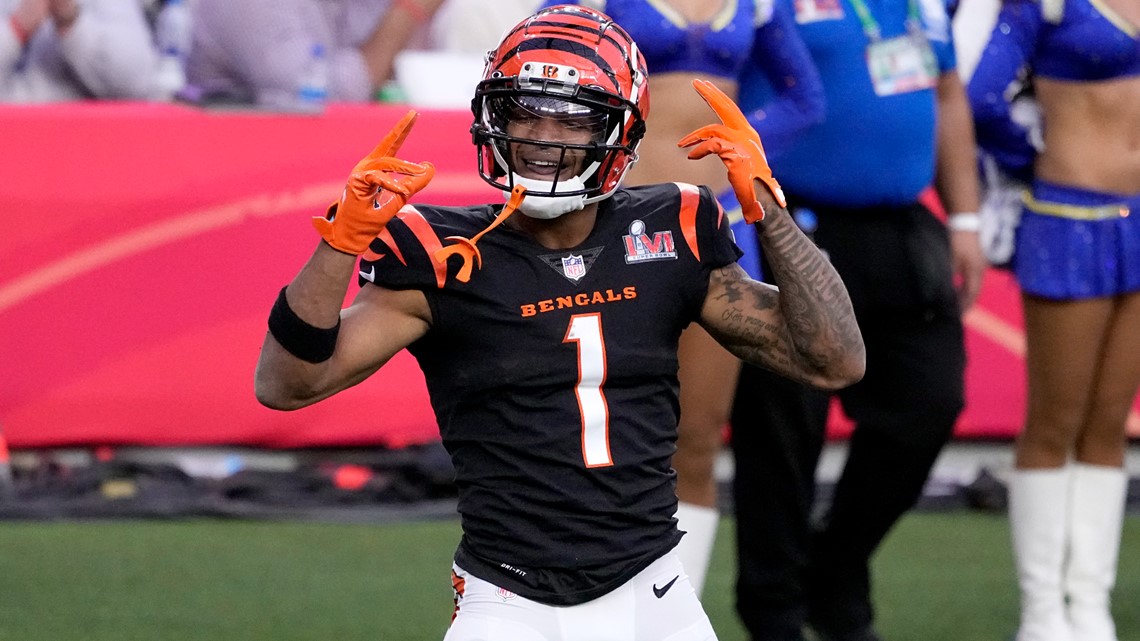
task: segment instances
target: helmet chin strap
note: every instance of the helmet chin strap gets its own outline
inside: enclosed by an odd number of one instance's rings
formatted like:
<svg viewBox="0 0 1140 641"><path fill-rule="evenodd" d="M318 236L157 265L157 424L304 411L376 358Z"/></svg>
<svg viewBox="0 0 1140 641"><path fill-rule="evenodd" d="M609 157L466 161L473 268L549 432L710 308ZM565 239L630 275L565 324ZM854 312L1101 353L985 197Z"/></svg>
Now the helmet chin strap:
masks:
<svg viewBox="0 0 1140 641"><path fill-rule="evenodd" d="M526 187L528 196L519 206L518 211L531 218L546 220L554 219L565 214L583 209L586 203L585 194L545 196L552 192L553 182L522 177L516 173L512 172L513 184ZM558 182L555 193L581 191L585 189L582 179L578 175ZM503 191L505 197L510 199L511 191Z"/></svg>

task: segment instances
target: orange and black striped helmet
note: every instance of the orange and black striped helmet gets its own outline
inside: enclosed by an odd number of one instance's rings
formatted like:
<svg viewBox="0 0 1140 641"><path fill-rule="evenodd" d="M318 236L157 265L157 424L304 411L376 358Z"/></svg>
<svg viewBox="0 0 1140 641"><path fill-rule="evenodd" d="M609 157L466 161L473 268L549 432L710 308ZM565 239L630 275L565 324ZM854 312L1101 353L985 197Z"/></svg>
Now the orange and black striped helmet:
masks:
<svg viewBox="0 0 1140 641"><path fill-rule="evenodd" d="M517 179L509 148L513 144L560 148L562 159L573 150L584 150L587 161L570 181L553 176L548 193L531 188L527 196L584 196L587 203L611 196L637 158L636 151L644 132L649 105L648 79L645 61L631 37L609 17L591 8L574 5L559 5L540 10L508 31L497 48L488 52L485 71L471 104L475 119L471 131L478 153L480 176L492 185L509 192ZM511 135L507 126L521 118L571 119L577 127L590 127L592 135L588 143L573 144Z"/></svg>

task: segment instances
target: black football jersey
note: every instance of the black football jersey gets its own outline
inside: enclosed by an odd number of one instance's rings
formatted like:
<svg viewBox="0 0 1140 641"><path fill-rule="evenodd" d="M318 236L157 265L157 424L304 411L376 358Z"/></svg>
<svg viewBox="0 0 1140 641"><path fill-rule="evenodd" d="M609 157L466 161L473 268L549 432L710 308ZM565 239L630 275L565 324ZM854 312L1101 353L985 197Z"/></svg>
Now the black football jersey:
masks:
<svg viewBox="0 0 1140 641"><path fill-rule="evenodd" d="M552 250L507 225L494 228L476 243L483 261L465 284L456 278L461 259L440 262L435 251L454 242L449 236L473 237L490 223L503 205L450 208L421 205L406 207L373 244L361 264L361 280L393 289L418 289L425 293L433 317L429 332L408 348L423 370L443 444L454 459L463 535L455 561L472 574L534 600L555 605L579 604L609 592L676 545L681 536L672 517L677 507L672 462L679 414L677 344L681 331L698 316L707 291L710 270L734 262L740 255L720 206L706 188L671 183L620 190L600 204L595 227L584 242L572 249Z"/></svg>

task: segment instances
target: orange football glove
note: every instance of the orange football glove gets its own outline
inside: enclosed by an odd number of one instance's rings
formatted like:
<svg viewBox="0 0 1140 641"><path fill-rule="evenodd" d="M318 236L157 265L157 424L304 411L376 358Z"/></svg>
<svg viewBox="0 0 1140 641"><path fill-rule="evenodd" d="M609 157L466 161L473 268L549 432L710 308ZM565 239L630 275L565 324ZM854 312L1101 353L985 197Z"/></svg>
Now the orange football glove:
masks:
<svg viewBox="0 0 1140 641"><path fill-rule="evenodd" d="M758 134L734 102L714 85L708 81L697 79L691 84L718 116L723 124L706 125L690 133L678 142L678 146L683 148L698 145L688 153L688 158L696 160L711 154L718 155L728 170L729 181L741 205L745 220L750 224L763 220L764 212L755 195L754 180L759 180L767 187L781 207L786 207L786 201L781 187L773 176Z"/></svg>
<svg viewBox="0 0 1140 641"><path fill-rule="evenodd" d="M408 112L371 152L354 167L339 201L331 204L325 216L313 217L313 225L329 245L347 254L361 255L412 195L420 191L430 182L436 171L430 162L415 164L392 157L402 145L418 116L414 110Z"/></svg>

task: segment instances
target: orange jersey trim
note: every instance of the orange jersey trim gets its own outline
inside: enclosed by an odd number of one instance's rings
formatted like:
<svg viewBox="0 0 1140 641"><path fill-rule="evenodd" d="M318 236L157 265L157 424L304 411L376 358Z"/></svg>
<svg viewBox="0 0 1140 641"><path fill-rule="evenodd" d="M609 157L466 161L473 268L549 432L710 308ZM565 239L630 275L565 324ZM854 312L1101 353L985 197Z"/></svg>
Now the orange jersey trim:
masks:
<svg viewBox="0 0 1140 641"><path fill-rule="evenodd" d="M389 231L386 227L378 234L377 238L386 244L390 249L392 253L405 267L407 263L394 239ZM370 249L365 255L366 260L376 260L384 255L372 253Z"/></svg>
<svg viewBox="0 0 1140 641"><path fill-rule="evenodd" d="M446 264L439 261L435 258L436 251L442 248L442 244L432 228L420 212L410 205L406 205L395 216L405 224L426 252L428 257L432 264L438 287L442 289L445 283L447 270ZM388 229L384 229L377 237L392 249L393 253L402 264L408 265Z"/></svg>
<svg viewBox="0 0 1140 641"><path fill-rule="evenodd" d="M679 216L682 234L688 246L698 261L700 260L696 224L696 220L700 199L699 190L695 185L684 183L675 183L680 190L681 200Z"/></svg>

